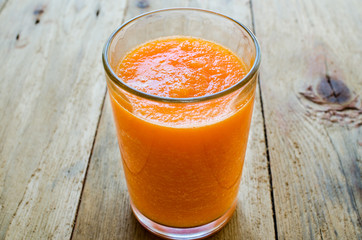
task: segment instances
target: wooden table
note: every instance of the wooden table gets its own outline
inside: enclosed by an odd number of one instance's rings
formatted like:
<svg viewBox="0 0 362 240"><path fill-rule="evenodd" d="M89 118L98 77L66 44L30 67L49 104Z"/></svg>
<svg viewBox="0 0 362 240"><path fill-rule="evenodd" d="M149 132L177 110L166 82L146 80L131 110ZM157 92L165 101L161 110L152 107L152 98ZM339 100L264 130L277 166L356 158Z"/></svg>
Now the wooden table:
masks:
<svg viewBox="0 0 362 240"><path fill-rule="evenodd" d="M124 21L141 13L160 8L182 6L197 7L214 10L228 15L244 23L256 32L262 48L262 63L249 143L237 210L229 224L212 239L362 239L362 166L362 127L362 0L321 0L291 1L234 0L216 1L194 0L181 1L159 0L120 1L72 0L64 1L0 0L0 111L0 239L157 239L138 224L131 211L120 159L101 60L102 47L112 31Z"/></svg>

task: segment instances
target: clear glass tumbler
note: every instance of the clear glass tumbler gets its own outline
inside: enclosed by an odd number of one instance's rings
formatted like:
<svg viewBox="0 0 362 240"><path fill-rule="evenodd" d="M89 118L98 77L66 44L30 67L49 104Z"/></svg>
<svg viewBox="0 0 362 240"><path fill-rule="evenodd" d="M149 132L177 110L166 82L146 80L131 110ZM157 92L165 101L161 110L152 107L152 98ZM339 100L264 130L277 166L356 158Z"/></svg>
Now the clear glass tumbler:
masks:
<svg viewBox="0 0 362 240"><path fill-rule="evenodd" d="M144 14L133 19L120 26L110 37L105 46L103 53L103 62L106 74L108 90L112 106L124 171L133 212L140 223L151 232L162 237L170 239L199 239L213 234L226 224L234 211L241 178L253 107L257 75L260 63L260 50L257 40L250 30L240 23L226 16L206 10L186 8L176 8L156 11ZM128 52L141 44L159 38L172 36L190 36L215 42L229 49L242 59L248 70L246 76L234 85L220 92L205 96L190 98L175 98L156 96L139 91L127 85L115 73L119 63ZM188 118L178 119L181 113L187 113ZM143 114L142 107L147 107L147 112L153 114Z"/></svg>

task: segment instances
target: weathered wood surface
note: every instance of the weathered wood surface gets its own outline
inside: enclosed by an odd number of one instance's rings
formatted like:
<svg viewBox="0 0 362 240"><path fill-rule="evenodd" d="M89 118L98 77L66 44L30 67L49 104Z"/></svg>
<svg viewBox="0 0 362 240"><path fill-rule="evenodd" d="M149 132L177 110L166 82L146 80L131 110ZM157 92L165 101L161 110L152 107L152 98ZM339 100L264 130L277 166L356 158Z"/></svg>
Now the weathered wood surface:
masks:
<svg viewBox="0 0 362 240"><path fill-rule="evenodd" d="M357 0L288 1L284 0L269 2L254 0L205 1L201 0L173 1L164 0L82 1L78 0L60 1L0 0L0 239L158 239L140 226L131 213L115 132L100 59L102 47L110 33L123 21L144 12L164 7L187 6L205 8L227 14L255 29L262 47L261 90L262 102L258 92L237 210L229 224L210 239L274 239L276 235L281 239L362 239L362 180L361 176L362 136L361 132L362 118L362 71L360 65L362 61L362 2ZM264 134L264 121L266 129L267 143Z"/></svg>
<svg viewBox="0 0 362 240"><path fill-rule="evenodd" d="M120 162L120 157L110 105L107 96L97 134L93 154L91 159L75 227L72 239L158 239L143 228L132 215L123 172ZM263 121L261 111L259 95L257 96L249 143L237 209L228 226L210 239L274 239L274 225L269 182L268 167L264 137ZM225 13L252 27L251 9L248 1L230 1L226 4L219 4L222 2L190 1L151 1L146 9L139 8L136 1L130 1L125 13L126 20L144 11L167 7L186 6L205 8Z"/></svg>
<svg viewBox="0 0 362 240"><path fill-rule="evenodd" d="M260 77L270 159L277 225L277 233L280 239L362 239L362 224L361 220L362 206L361 148L362 142L361 130L362 118L361 96L362 92L362 69L360 65L362 61L362 1L319 0L293 1L282 0L269 2L253 0L256 33L260 41L263 52L263 61Z"/></svg>
<svg viewBox="0 0 362 240"><path fill-rule="evenodd" d="M106 89L102 67L100 63L100 53L109 32L116 27L117 19L105 19L100 26L96 14L99 5L98 1L56 1L8 0L0 12L0 70L1 74L0 83L0 239L69 239L71 235L84 177L86 171ZM104 10L115 16L123 11L123 5L103 4Z"/></svg>

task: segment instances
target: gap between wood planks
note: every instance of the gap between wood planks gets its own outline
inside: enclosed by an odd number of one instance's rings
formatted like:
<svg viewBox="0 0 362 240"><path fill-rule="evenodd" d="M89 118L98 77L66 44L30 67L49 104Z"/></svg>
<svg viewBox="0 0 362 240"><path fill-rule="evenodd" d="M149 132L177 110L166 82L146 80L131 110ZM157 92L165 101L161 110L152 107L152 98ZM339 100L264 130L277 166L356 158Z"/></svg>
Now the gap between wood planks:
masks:
<svg viewBox="0 0 362 240"><path fill-rule="evenodd" d="M106 87L103 98L98 119L97 125L93 140L92 145L87 164L87 168L86 169L81 192L79 197L78 204L76 210L75 215L72 226L72 230L70 238L70 240L73 239L74 231L75 231L75 227L78 216L79 210L81 203L84 190L85 186L91 159L93 155L93 152L97 136L101 118L105 104L105 100L108 92L107 87ZM126 3L124 10L122 22L124 22L126 13L129 7L129 3L127 0ZM100 12L100 8L98 8L96 12L96 17L98 17Z"/></svg>
<svg viewBox="0 0 362 240"><path fill-rule="evenodd" d="M72 230L71 234L70 239L73 239L74 229L75 231L75 226L77 219L79 210L81 203L83 193L85 186L91 159L92 157L95 144L100 122L102 116L103 110L105 104L105 100L107 95L107 87L106 90L105 90L100 111L98 118L96 129L94 136L90 153L88 158L87 165L83 181L82 186L81 192L79 198L76 210L75 215L72 226Z"/></svg>
<svg viewBox="0 0 362 240"><path fill-rule="evenodd" d="M268 142L265 119L264 110L263 100L261 87L260 76L258 76L258 88L260 99L261 110L263 122L264 135L266 152L267 163L269 176L270 191L272 208L273 218L274 227L275 239L277 240L278 238L278 233L276 215L274 199L273 182L272 177L272 173L270 163L270 158ZM255 21L252 0L250 0L250 8L252 20L252 26L254 34L256 35Z"/></svg>

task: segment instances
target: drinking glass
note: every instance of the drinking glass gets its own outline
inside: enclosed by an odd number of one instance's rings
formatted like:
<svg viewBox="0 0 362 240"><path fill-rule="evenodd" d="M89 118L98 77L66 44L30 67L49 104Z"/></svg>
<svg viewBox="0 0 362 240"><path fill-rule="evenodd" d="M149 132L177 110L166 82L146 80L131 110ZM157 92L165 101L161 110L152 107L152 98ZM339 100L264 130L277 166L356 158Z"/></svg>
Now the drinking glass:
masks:
<svg viewBox="0 0 362 240"><path fill-rule="evenodd" d="M177 8L159 10L141 15L125 23L114 32L106 43L102 56L122 160L132 209L139 222L147 229L155 234L168 239L199 239L213 234L226 224L235 209L243 166L253 108L257 75L260 63L260 47L254 35L247 27L227 16L206 10L187 8ZM243 61L248 73L234 85L214 94L189 98L176 98L157 96L140 91L127 85L116 73L119 63L129 51L142 44L156 39L177 36L189 36L212 41L229 49Z"/></svg>

